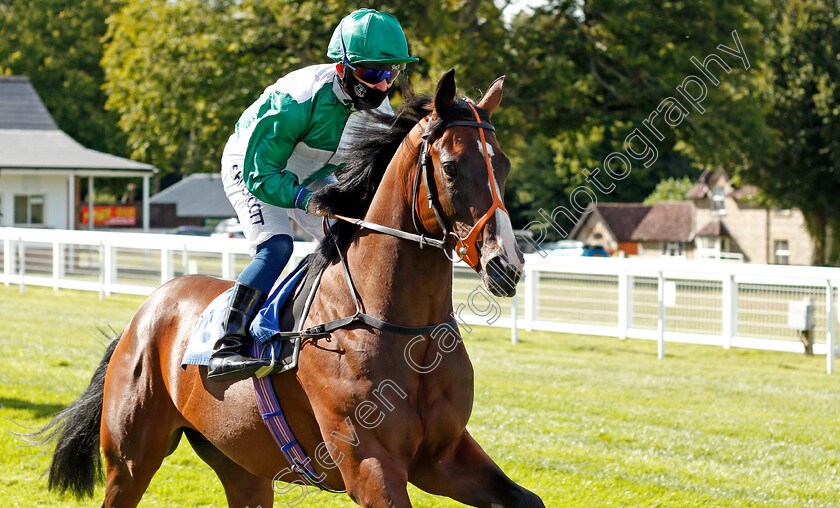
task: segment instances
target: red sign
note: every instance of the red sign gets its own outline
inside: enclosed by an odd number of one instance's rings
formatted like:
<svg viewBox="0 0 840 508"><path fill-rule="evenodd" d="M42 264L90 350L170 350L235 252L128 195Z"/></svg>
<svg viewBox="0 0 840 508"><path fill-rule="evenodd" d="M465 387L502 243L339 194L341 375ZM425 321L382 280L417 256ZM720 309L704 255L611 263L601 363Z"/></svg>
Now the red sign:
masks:
<svg viewBox="0 0 840 508"><path fill-rule="evenodd" d="M132 206L94 206L94 225L117 226L136 226L136 208ZM84 206L82 210L82 224L89 224L89 206Z"/></svg>

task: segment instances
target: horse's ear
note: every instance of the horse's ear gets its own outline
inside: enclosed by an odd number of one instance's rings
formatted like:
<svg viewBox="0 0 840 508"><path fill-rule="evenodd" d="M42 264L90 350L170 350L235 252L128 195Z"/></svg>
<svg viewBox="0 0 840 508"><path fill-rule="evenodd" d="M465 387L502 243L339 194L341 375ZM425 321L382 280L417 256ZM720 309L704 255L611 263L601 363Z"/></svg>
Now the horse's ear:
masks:
<svg viewBox="0 0 840 508"><path fill-rule="evenodd" d="M438 83L434 98L434 106L438 116L441 116L451 105L454 100L456 92L455 80L454 76L455 72L454 68L445 73Z"/></svg>
<svg viewBox="0 0 840 508"><path fill-rule="evenodd" d="M502 98L503 87L505 76L503 75L495 80L477 106L483 108L490 116L499 104Z"/></svg>

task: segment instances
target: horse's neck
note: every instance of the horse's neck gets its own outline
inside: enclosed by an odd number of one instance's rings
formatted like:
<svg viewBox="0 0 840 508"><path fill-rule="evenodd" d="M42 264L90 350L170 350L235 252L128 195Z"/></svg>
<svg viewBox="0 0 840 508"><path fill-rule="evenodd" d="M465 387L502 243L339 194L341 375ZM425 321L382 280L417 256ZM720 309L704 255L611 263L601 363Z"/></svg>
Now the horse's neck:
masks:
<svg viewBox="0 0 840 508"><path fill-rule="evenodd" d="M418 243L363 229L354 240L348 249L347 257L351 273L366 273L364 280L354 280L367 310L379 312L408 326L416 326L448 321L451 317L452 267L441 250L428 246L422 249ZM416 161L416 149L412 149L412 133L400 147L394 157L365 216L365 220L408 232L414 232L412 197L413 172Z"/></svg>

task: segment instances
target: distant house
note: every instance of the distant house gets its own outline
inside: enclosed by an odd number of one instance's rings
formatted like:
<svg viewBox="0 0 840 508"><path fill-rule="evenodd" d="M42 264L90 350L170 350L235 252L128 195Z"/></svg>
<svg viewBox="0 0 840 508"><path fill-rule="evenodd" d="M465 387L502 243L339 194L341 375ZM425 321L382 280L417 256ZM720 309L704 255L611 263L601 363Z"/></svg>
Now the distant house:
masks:
<svg viewBox="0 0 840 508"><path fill-rule="evenodd" d="M150 202L151 226L158 228L170 228L183 225L208 226L219 222L219 220L236 216L235 211L225 194L220 173L196 173L188 176L151 197Z"/></svg>
<svg viewBox="0 0 840 508"><path fill-rule="evenodd" d="M83 222L81 195L81 180L86 180L89 199L86 206L93 210L94 180L99 177L122 177L142 180L143 196L143 208L138 215L134 207L126 207L126 214L116 218L124 224L142 221L144 229L148 229L148 207L150 177L157 171L153 166L86 148L59 129L45 106L27 78L22 76L0 76L0 226L39 227L75 229L84 225L92 229L96 213L88 213L87 221Z"/></svg>
<svg viewBox="0 0 840 508"><path fill-rule="evenodd" d="M638 255L647 257L658 256L667 256L690 257L694 235L693 205L689 203L677 202L656 203L634 231L631 238L641 244Z"/></svg>
<svg viewBox="0 0 840 508"><path fill-rule="evenodd" d="M735 187L722 169L704 172L697 184L686 196L695 206L696 221L703 235L698 234L698 254L703 257L714 257L716 253L732 253L742 255L745 261L756 263L811 265L814 249L813 241L807 231L803 215L799 209L777 209L765 207L755 203L756 188L752 186Z"/></svg>
<svg viewBox="0 0 840 508"><path fill-rule="evenodd" d="M813 243L805 227L804 218L799 210L781 210L768 208L755 203L756 188L751 186L735 187L722 169L704 172L698 180L697 185L686 194L687 201L661 203L651 206L639 204L596 204L571 232L570 238L604 246L609 251L644 257L675 256L690 259L719 259L763 263L808 265L812 261Z"/></svg>
<svg viewBox="0 0 840 508"><path fill-rule="evenodd" d="M653 207L640 204L630 203L603 203L591 208L591 213L587 214L583 220L579 221L570 234L570 238L583 241L588 244L597 244L603 246L611 255L621 251L626 255L634 255L638 254L640 243L632 238L633 233L641 222Z"/></svg>

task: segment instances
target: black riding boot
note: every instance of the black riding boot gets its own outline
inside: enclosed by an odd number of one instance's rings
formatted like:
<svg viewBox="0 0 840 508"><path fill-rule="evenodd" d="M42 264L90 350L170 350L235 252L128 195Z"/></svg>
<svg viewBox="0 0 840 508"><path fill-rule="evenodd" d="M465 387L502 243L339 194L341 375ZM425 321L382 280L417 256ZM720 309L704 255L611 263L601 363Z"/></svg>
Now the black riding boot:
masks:
<svg viewBox="0 0 840 508"><path fill-rule="evenodd" d="M207 378L214 381L227 381L246 378L252 376L259 369L270 364L269 360L257 359L247 356L246 349L251 339L248 330L252 316L264 300L264 294L258 289L237 282L234 288L233 298L230 306L226 310L227 315L222 319L224 334L214 345L213 351L209 361Z"/></svg>

